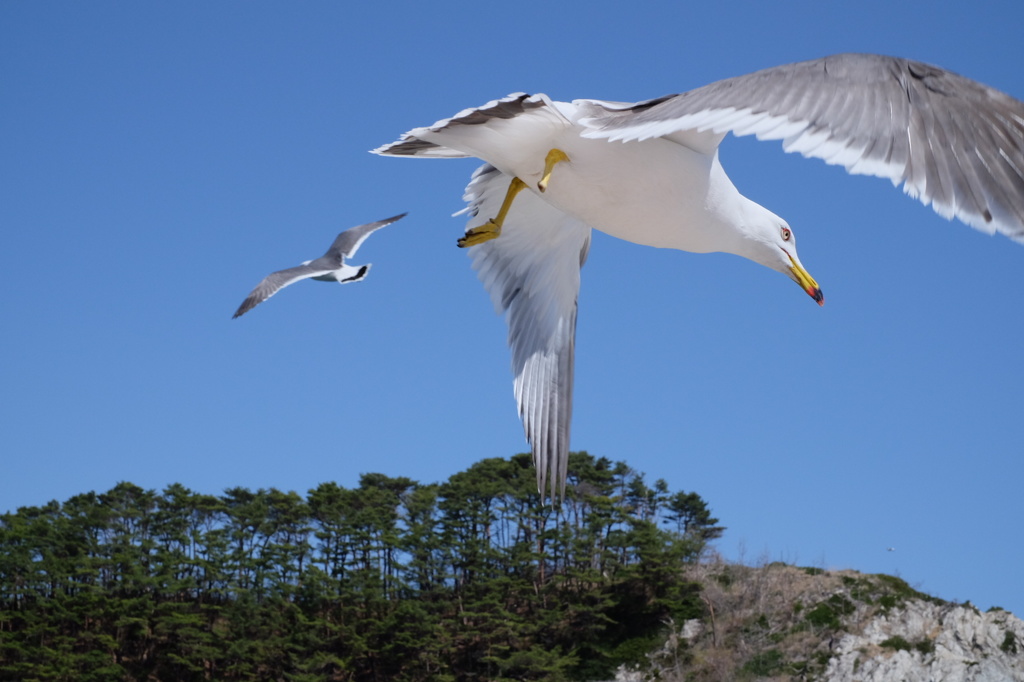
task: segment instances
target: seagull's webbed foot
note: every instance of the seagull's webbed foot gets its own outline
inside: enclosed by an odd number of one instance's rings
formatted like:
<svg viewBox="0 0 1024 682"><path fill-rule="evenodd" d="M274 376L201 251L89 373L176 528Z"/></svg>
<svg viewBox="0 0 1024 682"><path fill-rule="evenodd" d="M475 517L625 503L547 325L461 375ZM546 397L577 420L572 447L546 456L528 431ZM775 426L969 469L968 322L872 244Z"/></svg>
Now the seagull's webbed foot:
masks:
<svg viewBox="0 0 1024 682"><path fill-rule="evenodd" d="M528 185L517 177L513 177L503 202L496 217L479 226L468 229L464 236L458 239L457 244L460 248L475 246L500 236L503 224L515 196Z"/></svg>
<svg viewBox="0 0 1024 682"><path fill-rule="evenodd" d="M494 218L481 225L467 230L465 234L457 240L457 245L461 248L465 248L477 245L498 237L501 231L501 226Z"/></svg>
<svg viewBox="0 0 1024 682"><path fill-rule="evenodd" d="M541 179L538 183L537 187L540 192L545 192L550 181L551 174L555 165L564 161L569 161L568 155L563 151L554 147L546 155L544 168Z"/></svg>

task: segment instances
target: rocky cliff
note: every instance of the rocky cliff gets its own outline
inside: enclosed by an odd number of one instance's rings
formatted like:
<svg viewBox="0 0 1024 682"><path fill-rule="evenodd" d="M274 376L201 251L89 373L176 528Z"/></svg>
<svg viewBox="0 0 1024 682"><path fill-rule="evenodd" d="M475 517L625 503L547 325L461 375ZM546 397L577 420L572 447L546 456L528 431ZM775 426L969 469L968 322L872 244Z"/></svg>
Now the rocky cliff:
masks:
<svg viewBox="0 0 1024 682"><path fill-rule="evenodd" d="M909 599L902 607L887 614L878 614L859 631L846 634L840 640L823 678L831 682L877 682L897 680L912 682L952 681L991 682L1024 681L1024 621L1005 611L980 612L970 605L938 604Z"/></svg>
<svg viewBox="0 0 1024 682"><path fill-rule="evenodd" d="M795 567L777 563L755 568L711 561L692 568L690 577L699 585L706 612L703 618L667 624L669 635L664 647L650 656L650 664L645 670L621 671L616 679L626 682L655 679L670 681L818 680L828 682L1024 682L1024 621L998 608L983 613L969 604L947 603L917 591L898 577Z"/></svg>

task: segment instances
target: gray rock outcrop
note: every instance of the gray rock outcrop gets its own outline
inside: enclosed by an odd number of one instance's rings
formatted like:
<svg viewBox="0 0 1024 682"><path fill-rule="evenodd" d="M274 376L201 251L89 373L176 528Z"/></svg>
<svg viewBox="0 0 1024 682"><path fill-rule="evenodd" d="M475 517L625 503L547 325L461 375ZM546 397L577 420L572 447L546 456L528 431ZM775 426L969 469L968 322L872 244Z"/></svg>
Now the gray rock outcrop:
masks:
<svg viewBox="0 0 1024 682"><path fill-rule="evenodd" d="M1005 611L980 612L970 606L951 604L937 604L914 600L907 602L902 609L871 619L860 633L849 633L841 638L823 679L833 682L1024 682L1024 621Z"/></svg>

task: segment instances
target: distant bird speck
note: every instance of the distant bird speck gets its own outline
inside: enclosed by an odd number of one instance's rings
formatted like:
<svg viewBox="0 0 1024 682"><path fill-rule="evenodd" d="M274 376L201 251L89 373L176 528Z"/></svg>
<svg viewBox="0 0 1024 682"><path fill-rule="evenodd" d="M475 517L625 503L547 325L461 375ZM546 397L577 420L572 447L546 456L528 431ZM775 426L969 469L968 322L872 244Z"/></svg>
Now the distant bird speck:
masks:
<svg viewBox="0 0 1024 682"><path fill-rule="evenodd" d="M340 233L324 255L314 260L304 262L298 266L271 273L256 286L235 312L232 319L239 317L272 296L284 287L300 280L310 278L321 281L336 282L343 284L358 281L366 277L371 265L353 266L344 263L345 259L354 256L359 247L371 233L404 217L404 213L387 219L357 226Z"/></svg>

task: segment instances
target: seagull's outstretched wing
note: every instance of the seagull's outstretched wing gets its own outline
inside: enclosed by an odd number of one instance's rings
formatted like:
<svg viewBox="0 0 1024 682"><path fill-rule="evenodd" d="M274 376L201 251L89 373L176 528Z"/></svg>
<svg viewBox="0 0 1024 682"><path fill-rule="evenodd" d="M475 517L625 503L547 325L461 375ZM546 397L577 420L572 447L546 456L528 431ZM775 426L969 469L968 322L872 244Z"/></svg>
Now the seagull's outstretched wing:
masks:
<svg viewBox="0 0 1024 682"><path fill-rule="evenodd" d="M341 259L352 258L358 249L371 233L381 228L397 221L408 214L405 213L386 219L353 227L339 234L323 257L337 259L340 266Z"/></svg>
<svg viewBox="0 0 1024 682"><path fill-rule="evenodd" d="M498 311L504 313L508 324L514 379L514 392L528 441L531 445L541 494L545 495L549 484L552 498L564 494L567 472L572 400L575 334L580 271L589 250L591 228L550 206L531 191L520 192L508 214L500 237L470 248L473 265ZM496 215L512 178L485 164L475 172L464 196L471 228Z"/></svg>
<svg viewBox="0 0 1024 682"><path fill-rule="evenodd" d="M232 317L232 319L239 317L278 292L282 288L300 280L325 275L334 271L332 267L320 267L316 266L317 260L311 263L298 266L271 273L258 284L241 304Z"/></svg>
<svg viewBox="0 0 1024 682"><path fill-rule="evenodd" d="M475 151L448 147L436 142L429 141L424 137L433 137L435 133L457 133L458 129L475 128L518 117L533 110L551 107L552 103L546 95L540 94L532 96L518 91L500 99L492 100L479 107L464 109L451 117L437 121L433 125L414 129L404 134L395 142L373 149L371 153L387 156L409 156L425 158L461 158L478 155Z"/></svg>
<svg viewBox="0 0 1024 682"><path fill-rule="evenodd" d="M719 136L694 136L691 131L755 135L760 139L783 139L784 149L844 166L849 172L885 177L945 217L955 217L987 233L999 232L1024 243L1024 103L989 87L937 67L905 59L865 54L842 54L816 60L780 66L721 81L687 92L631 105L585 101L599 107L584 123L593 129L584 136L626 141L665 136L685 144L718 144Z"/></svg>

